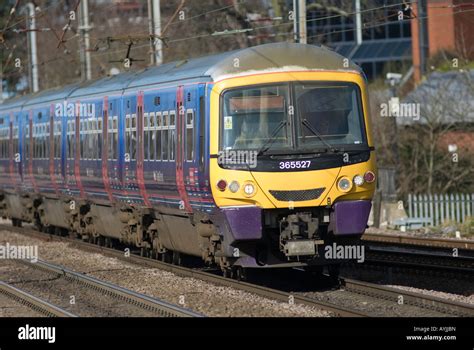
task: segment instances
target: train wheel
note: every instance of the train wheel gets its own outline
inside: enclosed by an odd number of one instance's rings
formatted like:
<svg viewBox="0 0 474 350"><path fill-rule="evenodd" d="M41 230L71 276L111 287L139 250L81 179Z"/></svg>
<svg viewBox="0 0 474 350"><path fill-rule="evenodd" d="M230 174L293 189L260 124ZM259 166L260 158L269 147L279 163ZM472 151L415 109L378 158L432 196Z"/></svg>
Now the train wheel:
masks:
<svg viewBox="0 0 474 350"><path fill-rule="evenodd" d="M97 245L102 246L104 246L105 241L103 236L99 236L98 238L97 236L97 242L96 240Z"/></svg>
<svg viewBox="0 0 474 350"><path fill-rule="evenodd" d="M324 267L319 265L314 265L316 266L306 266L304 270L308 273L316 277L322 276L324 271Z"/></svg>
<svg viewBox="0 0 474 350"><path fill-rule="evenodd" d="M182 264L182 258L180 253L175 251L173 251L172 256L172 262L174 265L178 265L178 266Z"/></svg>
<svg viewBox="0 0 474 350"><path fill-rule="evenodd" d="M232 278L238 280L238 281L242 281L246 280L247 276L245 268L244 268L240 266L234 266L236 267L232 267Z"/></svg>
<svg viewBox="0 0 474 350"><path fill-rule="evenodd" d="M328 265L328 273L331 279L334 283L339 284L340 266L339 264L336 264L332 265Z"/></svg>
<svg viewBox="0 0 474 350"><path fill-rule="evenodd" d="M43 232L43 225L40 223L42 222L36 221L34 225L35 229L38 231Z"/></svg>
<svg viewBox="0 0 474 350"><path fill-rule="evenodd" d="M172 253L169 251L167 251L161 254L161 258L162 262L168 263L172 263L173 259Z"/></svg>
<svg viewBox="0 0 474 350"><path fill-rule="evenodd" d="M223 277L228 278L232 278L232 272L230 268L225 268L222 270L223 276Z"/></svg>

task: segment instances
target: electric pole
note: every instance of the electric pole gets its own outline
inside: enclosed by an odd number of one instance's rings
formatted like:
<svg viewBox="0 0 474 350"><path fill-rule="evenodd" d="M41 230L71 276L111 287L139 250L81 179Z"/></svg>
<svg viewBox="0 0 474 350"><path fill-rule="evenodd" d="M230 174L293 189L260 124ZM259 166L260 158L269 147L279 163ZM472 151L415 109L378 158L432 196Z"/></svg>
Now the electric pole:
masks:
<svg viewBox="0 0 474 350"><path fill-rule="evenodd" d="M305 44L307 43L307 34L306 11L306 0L293 0L294 22L294 36L295 42Z"/></svg>
<svg viewBox="0 0 474 350"><path fill-rule="evenodd" d="M89 24L88 0L81 0L80 13L79 19L80 21L79 29L81 37L81 48L80 52L81 66L81 76L82 80L91 80L92 76L91 71L91 62L90 45L90 41L89 32L91 28Z"/></svg>
<svg viewBox="0 0 474 350"><path fill-rule="evenodd" d="M151 50L150 57L150 63L157 66L161 65L163 61L163 57L161 35L161 21L160 0L148 0L149 31L151 39L150 44L151 42L150 49Z"/></svg>
<svg viewBox="0 0 474 350"><path fill-rule="evenodd" d="M356 44L361 46L362 42L362 26L361 11L361 7L360 0L354 0L355 15L356 33Z"/></svg>
<svg viewBox="0 0 474 350"><path fill-rule="evenodd" d="M427 62L429 45L428 42L427 17L427 4L426 0L419 0L417 6L418 11L419 29L419 43L420 65L420 76L422 77L426 72L426 66Z"/></svg>
<svg viewBox="0 0 474 350"><path fill-rule="evenodd" d="M28 40L28 44L30 60L29 70L30 74L30 87L32 92L34 93L39 91L38 68L37 45L36 29L35 6L34 4L30 2L26 6L28 13L27 20Z"/></svg>

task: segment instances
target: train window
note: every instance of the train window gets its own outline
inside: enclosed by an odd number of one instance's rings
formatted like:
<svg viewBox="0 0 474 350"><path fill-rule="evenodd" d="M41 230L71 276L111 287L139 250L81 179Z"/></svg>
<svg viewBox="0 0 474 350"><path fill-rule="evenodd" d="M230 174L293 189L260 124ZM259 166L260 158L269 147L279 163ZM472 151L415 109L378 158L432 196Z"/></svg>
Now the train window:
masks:
<svg viewBox="0 0 474 350"><path fill-rule="evenodd" d="M144 158L145 160L149 160L149 135L149 115L148 113L144 113L144 119L143 117L144 123L144 133L143 131L144 137Z"/></svg>
<svg viewBox="0 0 474 350"><path fill-rule="evenodd" d="M3 130L0 130L0 158L4 159L3 143Z"/></svg>
<svg viewBox="0 0 474 350"><path fill-rule="evenodd" d="M99 146L97 128L97 122L96 120L92 120L92 130L91 134L92 138L91 146L92 144L91 155L91 159L96 160L94 159L98 159L98 150Z"/></svg>
<svg viewBox="0 0 474 350"><path fill-rule="evenodd" d="M79 139L75 142L79 141L78 142L80 146L80 158L83 159L84 159L85 153L84 154L85 138L85 134L81 133L79 136Z"/></svg>
<svg viewBox="0 0 474 350"><path fill-rule="evenodd" d="M157 124L158 127L162 127L163 126L162 117L161 113L159 111L156 116Z"/></svg>
<svg viewBox="0 0 474 350"><path fill-rule="evenodd" d="M35 128L35 147L36 151L35 158L39 159L41 156L41 146L40 131L40 127L38 124Z"/></svg>
<svg viewBox="0 0 474 350"><path fill-rule="evenodd" d="M113 150L114 146L113 137L113 117L109 117L107 121L108 131L108 140L107 144L108 150L107 155L108 153L108 159L113 159Z"/></svg>
<svg viewBox="0 0 474 350"><path fill-rule="evenodd" d="M131 160L135 160L136 158L137 141L136 138L136 121L137 117L136 114L132 114L131 123L132 126L130 134L130 156Z"/></svg>
<svg viewBox="0 0 474 350"><path fill-rule="evenodd" d="M73 157L73 143L74 137L75 135L73 125L74 127L73 121L68 121L68 125L67 140L66 139L67 145L67 157L68 159L72 159Z"/></svg>
<svg viewBox="0 0 474 350"><path fill-rule="evenodd" d="M203 171L204 163L204 156L205 124L205 101L204 96L200 96L199 103L199 158L201 171Z"/></svg>
<svg viewBox="0 0 474 350"><path fill-rule="evenodd" d="M54 131L55 129L54 138L54 158L58 159L59 158L61 153L60 150L61 145L60 144L60 131L59 127L60 123L59 122L55 122L54 125Z"/></svg>
<svg viewBox="0 0 474 350"><path fill-rule="evenodd" d="M161 141L162 141L161 145L162 151L162 160L167 161L168 159L168 141L169 117L168 112L163 112L162 119L162 137Z"/></svg>
<svg viewBox="0 0 474 350"><path fill-rule="evenodd" d="M154 128L155 126L155 113L153 112L152 111L149 115L149 126L150 128Z"/></svg>
<svg viewBox="0 0 474 350"><path fill-rule="evenodd" d="M35 142L36 148L36 154L35 158L40 159L41 157L41 149L42 147L40 130L40 126L39 124L36 128L36 138Z"/></svg>
<svg viewBox="0 0 474 350"><path fill-rule="evenodd" d="M149 155L148 159L150 160L154 160L155 158L156 139L155 132L155 114L156 113L152 112L149 115L149 126L148 133L149 151Z"/></svg>
<svg viewBox="0 0 474 350"><path fill-rule="evenodd" d="M162 150L161 140L162 122L162 117L160 112L156 112L156 119L154 135L154 143L156 147L155 159L157 160L161 160Z"/></svg>
<svg viewBox="0 0 474 350"><path fill-rule="evenodd" d="M84 159L89 159L90 150L89 146L90 134L89 135L90 131L88 120L85 120L84 123L85 127L84 136L84 144L83 142L84 150Z"/></svg>
<svg viewBox="0 0 474 350"><path fill-rule="evenodd" d="M54 137L51 135L53 135L49 122L46 127L45 142L45 159L49 159L51 155L53 158L54 154L53 155L54 148L54 144L52 147L52 142L54 142Z"/></svg>
<svg viewBox="0 0 474 350"><path fill-rule="evenodd" d="M126 121L125 126L126 124L125 137L125 153L129 153L130 147L130 115L126 115Z"/></svg>
<svg viewBox="0 0 474 350"><path fill-rule="evenodd" d="M113 128L114 134L112 135L114 135L113 139L114 147L113 152L114 150L113 159L118 159L118 118L119 117L115 116L113 121L114 129Z"/></svg>
<svg viewBox="0 0 474 350"><path fill-rule="evenodd" d="M169 130L170 128L169 135L169 160L174 160L175 158L175 132L176 112L174 111L170 111L169 120L170 118L169 125Z"/></svg>
<svg viewBox="0 0 474 350"><path fill-rule="evenodd" d="M186 141L185 139L186 145L186 160L188 161L192 161L194 156L194 128L194 111L192 110L188 110L186 114Z"/></svg>
<svg viewBox="0 0 474 350"><path fill-rule="evenodd" d="M143 116L144 124L144 128L148 128L149 126L149 113L144 113L144 118Z"/></svg>
<svg viewBox="0 0 474 350"><path fill-rule="evenodd" d="M101 133L102 125L101 120L97 120L97 125L96 136L97 142L96 159L99 160L102 158L101 153L102 152L103 136L102 131Z"/></svg>

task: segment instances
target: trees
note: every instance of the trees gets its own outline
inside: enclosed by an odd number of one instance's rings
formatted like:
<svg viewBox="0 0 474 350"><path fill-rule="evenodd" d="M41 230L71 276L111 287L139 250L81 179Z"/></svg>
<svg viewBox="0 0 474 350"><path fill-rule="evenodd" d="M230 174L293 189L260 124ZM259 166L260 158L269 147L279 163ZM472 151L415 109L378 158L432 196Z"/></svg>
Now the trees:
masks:
<svg viewBox="0 0 474 350"><path fill-rule="evenodd" d="M404 103L414 103L420 106L420 120L406 119L399 120L399 133L398 145L400 153L399 188L401 193L425 193L470 192L474 191L474 180L473 176L474 162L474 152L472 148L474 144L474 71L465 71L461 72L434 73L421 85L405 99Z"/></svg>

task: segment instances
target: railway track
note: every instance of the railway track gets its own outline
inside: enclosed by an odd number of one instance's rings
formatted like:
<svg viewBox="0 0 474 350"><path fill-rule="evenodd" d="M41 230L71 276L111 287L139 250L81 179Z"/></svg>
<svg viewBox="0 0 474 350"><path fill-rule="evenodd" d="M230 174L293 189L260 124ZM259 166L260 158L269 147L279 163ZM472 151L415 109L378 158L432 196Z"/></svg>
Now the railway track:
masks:
<svg viewBox="0 0 474 350"><path fill-rule="evenodd" d="M400 267L419 270L436 272L440 274L455 276L469 276L471 279L474 275L474 242L445 239L412 237L400 235L368 234L363 237L366 247L366 263L371 264Z"/></svg>
<svg viewBox="0 0 474 350"><path fill-rule="evenodd" d="M15 302L25 306L32 310L36 313L49 317L75 317L77 316L61 308L35 296L32 294L25 291L19 289L11 285L4 282L0 281L0 295L7 297Z"/></svg>
<svg viewBox="0 0 474 350"><path fill-rule="evenodd" d="M318 308L343 317L359 317L382 316L379 314L354 307L354 303L361 304L361 299L366 299L362 303L373 303L375 299L393 305L397 304L404 308L411 307L415 315L460 316L474 315L474 306L457 302L432 297L427 295L409 292L393 288L385 287L370 283L350 280L342 280L343 288L339 290L341 297L333 298L329 295L334 291L320 292L296 292L280 290L257 284L234 280L199 269L174 265L134 254L124 255L122 251L104 247L70 238L44 234L29 228L13 227L1 224L0 230L6 230L20 233L44 240L67 242L77 248L91 252L98 253L144 267L156 268L182 276L195 278L219 285L238 289L282 302L300 304ZM343 299L356 299L346 305L338 302ZM428 311L420 314L419 309ZM403 300L401 305L399 299ZM354 298L355 294L359 297ZM390 314L386 316L394 316Z"/></svg>
<svg viewBox="0 0 474 350"><path fill-rule="evenodd" d="M347 279L343 279L342 284L345 290L349 292L376 298L380 300L385 300L391 303L396 303L397 305L411 308L416 312L416 316L426 315L427 316L457 316L470 317L474 316L474 305L467 304L426 295L388 287L365 282ZM418 313L419 310L422 314Z"/></svg>
<svg viewBox="0 0 474 350"><path fill-rule="evenodd" d="M366 233L362 236L362 240L369 242L389 243L393 244L402 245L427 246L425 247L453 248L469 250L474 250L474 241L460 240L456 239L438 238L428 238L404 235L381 234L373 233Z"/></svg>
<svg viewBox="0 0 474 350"><path fill-rule="evenodd" d="M58 288L62 294L68 296L73 294L63 293L72 289L61 286L57 286L57 281L61 280L73 287L73 293L78 294L84 293L77 288L79 287L86 291L88 296L92 295L92 299L98 295L104 296L104 300L113 300L114 302L103 308L111 307L115 309L123 310L124 313L129 312L133 315L143 315L138 310L142 310L144 316L173 317L201 317L202 315L155 298L150 297L92 277L68 269L63 267L39 260L33 263L25 260L13 260L15 263L20 264L43 275L35 280L38 274L28 274L29 279L27 284L31 286L33 282L44 285L45 284L54 283L52 287L47 286L52 290ZM89 306L89 310L81 316L95 316L89 313L91 308ZM102 309L97 311L101 316ZM95 305L93 300L91 305Z"/></svg>

